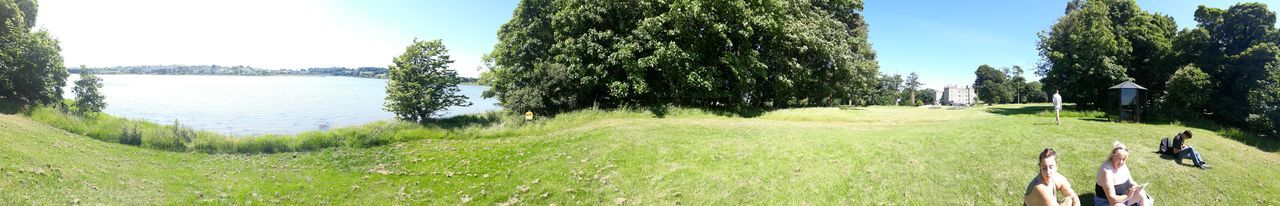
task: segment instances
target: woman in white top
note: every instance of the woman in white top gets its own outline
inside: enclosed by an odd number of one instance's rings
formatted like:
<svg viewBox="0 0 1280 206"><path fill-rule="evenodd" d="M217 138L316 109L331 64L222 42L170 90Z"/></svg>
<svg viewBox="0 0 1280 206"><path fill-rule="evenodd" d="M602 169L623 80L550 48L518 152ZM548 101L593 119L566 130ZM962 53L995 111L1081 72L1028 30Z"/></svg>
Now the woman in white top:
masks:
<svg viewBox="0 0 1280 206"><path fill-rule="evenodd" d="M1143 188L1138 187L1133 179L1127 166L1128 151L1126 146L1118 141L1113 144L1108 160L1104 161L1097 173L1094 202L1096 206L1111 205L1123 205L1132 206L1136 205L1147 206L1153 205L1153 199L1147 194Z"/></svg>

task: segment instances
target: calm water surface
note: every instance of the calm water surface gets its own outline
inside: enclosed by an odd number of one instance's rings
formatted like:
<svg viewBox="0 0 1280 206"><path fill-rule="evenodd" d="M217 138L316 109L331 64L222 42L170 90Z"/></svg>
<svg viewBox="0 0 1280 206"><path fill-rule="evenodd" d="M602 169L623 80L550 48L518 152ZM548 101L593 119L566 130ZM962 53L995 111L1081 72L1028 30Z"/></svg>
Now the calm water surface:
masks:
<svg viewBox="0 0 1280 206"><path fill-rule="evenodd" d="M188 126L199 129L234 135L279 134L294 134L306 131L355 125L394 118L394 114L383 110L386 80L345 77L287 76L205 76L183 75L99 75L103 80L104 86L102 90L108 104L104 112L117 116L166 124L171 124L175 119ZM460 85L461 93L467 96L474 105L467 107L450 107L444 116L475 113L498 109L497 100L481 98L481 94L488 87ZM74 99L71 88L79 76L73 74L68 80L65 97Z"/></svg>

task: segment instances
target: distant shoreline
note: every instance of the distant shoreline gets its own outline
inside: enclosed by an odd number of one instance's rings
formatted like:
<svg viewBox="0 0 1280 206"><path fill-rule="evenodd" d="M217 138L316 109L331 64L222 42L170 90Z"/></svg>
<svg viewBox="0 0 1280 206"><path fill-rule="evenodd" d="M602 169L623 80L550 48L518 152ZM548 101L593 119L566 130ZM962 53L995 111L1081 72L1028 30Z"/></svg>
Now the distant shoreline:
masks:
<svg viewBox="0 0 1280 206"><path fill-rule="evenodd" d="M354 78L377 79L387 79L384 77L373 77L357 76L335 75L307 74L166 74L144 73L96 73L92 72L89 74L100 75L146 75L169 76L235 76L258 77L281 76L304 77L350 77ZM75 72L71 72L71 74L79 74Z"/></svg>
<svg viewBox="0 0 1280 206"><path fill-rule="evenodd" d="M356 76L334 75L306 74L162 74L140 73L90 73L96 75L146 75L169 76L234 76L257 77L269 77L273 76L296 77L345 77L365 79L378 79L385 80L388 78L382 77L368 77ZM468 77L461 77L465 80L457 85L477 86L488 87L487 85L483 85L473 81L467 81L473 79ZM79 73L73 72L71 74L77 74Z"/></svg>
<svg viewBox="0 0 1280 206"><path fill-rule="evenodd" d="M135 66L124 66L89 68L85 66L68 68L68 72L73 73L85 72L100 75L197 75L220 76L324 76L347 77L374 79L387 79L389 69L382 67L359 67L355 68L343 67L320 67L300 69L265 69L246 66L190 65L137 65ZM479 78L461 77L465 84L476 84Z"/></svg>

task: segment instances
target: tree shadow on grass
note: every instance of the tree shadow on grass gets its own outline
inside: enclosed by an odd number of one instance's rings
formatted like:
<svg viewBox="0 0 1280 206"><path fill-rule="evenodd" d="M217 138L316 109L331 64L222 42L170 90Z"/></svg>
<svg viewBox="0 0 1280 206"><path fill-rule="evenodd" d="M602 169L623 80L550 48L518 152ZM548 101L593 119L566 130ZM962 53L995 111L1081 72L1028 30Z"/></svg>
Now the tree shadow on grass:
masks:
<svg viewBox="0 0 1280 206"><path fill-rule="evenodd" d="M734 117L751 118L758 117L772 110L767 108L743 107L704 107L700 108L696 108L713 115L727 117ZM653 114L655 118L665 118L670 112L670 106L653 106L646 108L646 109Z"/></svg>
<svg viewBox="0 0 1280 206"><path fill-rule="evenodd" d="M1054 110L1052 106L1023 106L1025 107L1009 108L988 108L987 111L991 113L999 114L1004 115L1033 115L1041 112ZM1072 106L1067 106L1063 108L1065 109Z"/></svg>
<svg viewBox="0 0 1280 206"><path fill-rule="evenodd" d="M760 108L750 107L726 107L724 108L712 108L708 109L709 112L716 115L730 117L734 117L751 118L758 117L771 110L771 109Z"/></svg>
<svg viewBox="0 0 1280 206"><path fill-rule="evenodd" d="M25 110L24 105L14 100L2 98L0 98L0 114L16 114Z"/></svg>
<svg viewBox="0 0 1280 206"><path fill-rule="evenodd" d="M1094 205L1094 203L1093 199L1096 195L1095 194L1090 192L1091 193L1084 193L1080 194L1077 196L1079 199L1082 206L1089 205Z"/></svg>
<svg viewBox="0 0 1280 206"><path fill-rule="evenodd" d="M1259 135L1234 129L1224 129L1217 133L1226 138L1231 139L1256 148L1263 151L1274 153L1280 151L1280 141L1275 138L1271 138L1259 136Z"/></svg>
<svg viewBox="0 0 1280 206"><path fill-rule="evenodd" d="M490 113L485 113L465 115L460 115L436 120L429 123L426 125L438 127L444 129L457 129L475 126L482 127L490 126L501 122L502 120L499 113L489 112Z"/></svg>
<svg viewBox="0 0 1280 206"><path fill-rule="evenodd" d="M1168 125L1179 124L1186 127L1207 130L1218 134L1226 138L1231 139L1256 148L1263 151L1272 153L1280 151L1280 138L1268 137L1260 136L1254 133L1250 132L1223 126L1212 121L1201 118L1182 118L1155 117L1151 118L1144 118L1142 122L1137 122L1137 124L1157 125ZM1015 108L990 108L986 110L992 113L1004 115L1033 115L1045 111L1052 112L1052 106L1024 106ZM1069 117L1064 115L1063 118L1076 118L1087 121L1100 122L1113 122L1110 117L1092 116L1081 117L1077 116L1073 117ZM1069 111L1080 112L1075 110L1075 105L1064 105L1064 113ZM1152 140L1158 142L1158 138Z"/></svg>
<svg viewBox="0 0 1280 206"><path fill-rule="evenodd" d="M1153 121L1143 122L1145 124L1161 125L1180 124L1192 128L1196 128L1210 131L1228 139L1234 140L1241 143L1252 146L1260 150L1267 152L1280 152L1280 139L1261 136L1255 133L1235 128L1222 126L1210 120L1199 118L1192 118L1185 120L1178 120L1171 118L1159 118Z"/></svg>
<svg viewBox="0 0 1280 206"><path fill-rule="evenodd" d="M1195 165L1193 164L1184 163L1182 158L1178 158L1173 154L1161 153L1158 151L1152 151L1160 158L1164 160L1168 160L1172 161L1176 164L1188 167L1195 167Z"/></svg>
<svg viewBox="0 0 1280 206"><path fill-rule="evenodd" d="M1081 120L1089 121L1100 122L1113 122L1112 120L1103 118L1099 118L1093 117L1095 118L1082 118Z"/></svg>

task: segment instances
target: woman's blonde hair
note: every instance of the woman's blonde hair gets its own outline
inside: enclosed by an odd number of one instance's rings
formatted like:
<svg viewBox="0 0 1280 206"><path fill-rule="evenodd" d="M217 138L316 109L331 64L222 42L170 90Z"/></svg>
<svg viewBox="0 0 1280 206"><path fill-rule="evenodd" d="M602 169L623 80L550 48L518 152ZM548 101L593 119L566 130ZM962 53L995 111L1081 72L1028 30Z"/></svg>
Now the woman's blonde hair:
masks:
<svg viewBox="0 0 1280 206"><path fill-rule="evenodd" d="M1120 154L1119 152L1123 150L1126 154L1127 156L1127 146L1122 143L1119 141L1115 141L1111 150L1108 160L1113 160L1119 156Z"/></svg>

